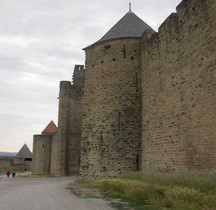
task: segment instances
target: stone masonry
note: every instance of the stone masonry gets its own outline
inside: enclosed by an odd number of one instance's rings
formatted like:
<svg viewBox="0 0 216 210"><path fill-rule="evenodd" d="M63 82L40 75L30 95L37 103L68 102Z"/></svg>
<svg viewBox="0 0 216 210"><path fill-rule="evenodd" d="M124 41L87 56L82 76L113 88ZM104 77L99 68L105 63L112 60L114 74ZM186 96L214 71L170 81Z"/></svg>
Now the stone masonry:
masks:
<svg viewBox="0 0 216 210"><path fill-rule="evenodd" d="M73 84L68 81L63 81L60 83L59 106L59 114L58 127L56 147L57 147L56 156L56 165L55 169L54 174L61 176L76 174L79 172L80 152L81 131L82 113L82 103L81 98L83 94L84 76L84 65L76 65L74 71L73 80Z"/></svg>
<svg viewBox="0 0 216 210"><path fill-rule="evenodd" d="M130 171L135 171L139 168L138 163L140 148L140 135L141 121L140 114L141 110L140 91L140 48L141 44L140 39L119 39L100 43L86 50L86 60L85 83L83 99L83 115L82 130L81 153L81 163L80 174L83 176L99 177L115 176L122 173ZM111 46L111 54L105 54L105 46ZM125 56L121 49L125 49Z"/></svg>
<svg viewBox="0 0 216 210"><path fill-rule="evenodd" d="M44 135L38 134L40 135L34 135L33 152L33 164L32 173L35 174L50 174L50 162L51 152L52 136L50 135Z"/></svg>
<svg viewBox="0 0 216 210"><path fill-rule="evenodd" d="M56 159L54 162L53 155L54 153L55 155L56 147L55 149L56 136L57 128L53 121L51 121L47 126L41 133L41 134L34 135L33 140L33 160L32 173L35 174L49 174L53 172L55 165Z"/></svg>
<svg viewBox="0 0 216 210"><path fill-rule="evenodd" d="M216 0L184 0L177 8L177 14L171 14L160 27L158 33L146 32L142 38L142 141L142 170L156 170L163 171L186 170L212 171L216 169L216 67Z"/></svg>
<svg viewBox="0 0 216 210"><path fill-rule="evenodd" d="M139 170L146 171L157 171L168 172L186 170L195 170L206 172L216 170L216 39L216 0L183 0L177 7L177 12L170 15L161 25L158 32L155 32L132 12L130 11L98 41L84 49L86 54L85 68L81 65L76 65L74 71L73 82L63 80L60 84L58 131L52 141L50 156L50 169L46 169L45 162L43 166L44 173L49 171L58 176L77 174L86 178L99 178L114 177L121 174ZM44 142L38 140L34 147ZM43 167L37 165L33 167Z"/></svg>

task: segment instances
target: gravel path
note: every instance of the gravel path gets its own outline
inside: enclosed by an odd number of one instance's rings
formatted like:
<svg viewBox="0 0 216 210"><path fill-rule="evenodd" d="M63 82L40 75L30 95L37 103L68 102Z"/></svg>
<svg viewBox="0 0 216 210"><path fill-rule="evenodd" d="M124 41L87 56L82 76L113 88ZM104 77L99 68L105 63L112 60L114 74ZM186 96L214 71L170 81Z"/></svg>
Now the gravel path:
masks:
<svg viewBox="0 0 216 210"><path fill-rule="evenodd" d="M6 209L9 210L110 210L114 209L110 207L110 202L102 199L94 198L79 198L72 194L70 190L66 189L70 183L74 182L74 177L60 178L32 179L28 178L8 178L4 177L0 179L0 210Z"/></svg>

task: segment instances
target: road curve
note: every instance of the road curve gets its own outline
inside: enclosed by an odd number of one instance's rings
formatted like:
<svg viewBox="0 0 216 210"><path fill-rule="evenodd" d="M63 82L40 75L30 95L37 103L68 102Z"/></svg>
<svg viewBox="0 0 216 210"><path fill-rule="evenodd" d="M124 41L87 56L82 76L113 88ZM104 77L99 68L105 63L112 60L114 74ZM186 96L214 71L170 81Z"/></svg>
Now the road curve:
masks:
<svg viewBox="0 0 216 210"><path fill-rule="evenodd" d="M3 209L12 210L110 210L114 209L109 206L110 202L101 199L83 198L79 198L71 193L70 190L66 189L68 185L74 181L74 178L70 177L64 178L48 178L44 179L16 178L5 178L0 178L0 210L5 210Z"/></svg>

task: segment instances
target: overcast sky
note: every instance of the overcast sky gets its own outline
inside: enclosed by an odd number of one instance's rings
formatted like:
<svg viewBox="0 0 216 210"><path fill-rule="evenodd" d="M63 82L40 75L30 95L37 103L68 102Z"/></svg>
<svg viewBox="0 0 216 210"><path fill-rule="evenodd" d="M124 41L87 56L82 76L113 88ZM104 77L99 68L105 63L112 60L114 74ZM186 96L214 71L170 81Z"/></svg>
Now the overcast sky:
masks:
<svg viewBox="0 0 216 210"><path fill-rule="evenodd" d="M18 152L25 142L32 151L33 135L40 133L52 119L57 125L59 84L60 80L71 80L73 69L75 64L84 64L85 58L85 54L82 49L98 40L122 17L128 12L129 0L96 0L92 1L88 0L0 0L0 97L0 151ZM178 0L132 0L132 11L142 19L156 31L161 24L172 12L176 12L176 6L182 1Z"/></svg>

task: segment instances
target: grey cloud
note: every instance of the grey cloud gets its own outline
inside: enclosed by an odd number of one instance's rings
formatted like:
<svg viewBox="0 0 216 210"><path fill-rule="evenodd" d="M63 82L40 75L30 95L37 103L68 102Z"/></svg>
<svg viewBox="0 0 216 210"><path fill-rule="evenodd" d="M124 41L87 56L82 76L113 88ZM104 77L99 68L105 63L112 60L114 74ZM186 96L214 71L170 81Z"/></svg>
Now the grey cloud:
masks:
<svg viewBox="0 0 216 210"><path fill-rule="evenodd" d="M24 64L23 61L18 58L14 56L4 55L0 54L0 70L18 71Z"/></svg>
<svg viewBox="0 0 216 210"><path fill-rule="evenodd" d="M84 64L84 58L85 54L81 49L100 39L128 10L128 1L122 0L116 1L112 0L108 1L94 0L96 1L82 0L29 0L25 1L21 0L0 0L0 91L1 100L0 105L0 149L4 148L8 151L17 151L25 141L32 145L32 135L36 133L40 133L52 118L57 124L58 106L59 82L62 80L71 80L73 69L75 64ZM143 1L132 2L132 10L141 18L156 30L158 27L171 12L174 12L176 7L180 0L149 0Z"/></svg>

